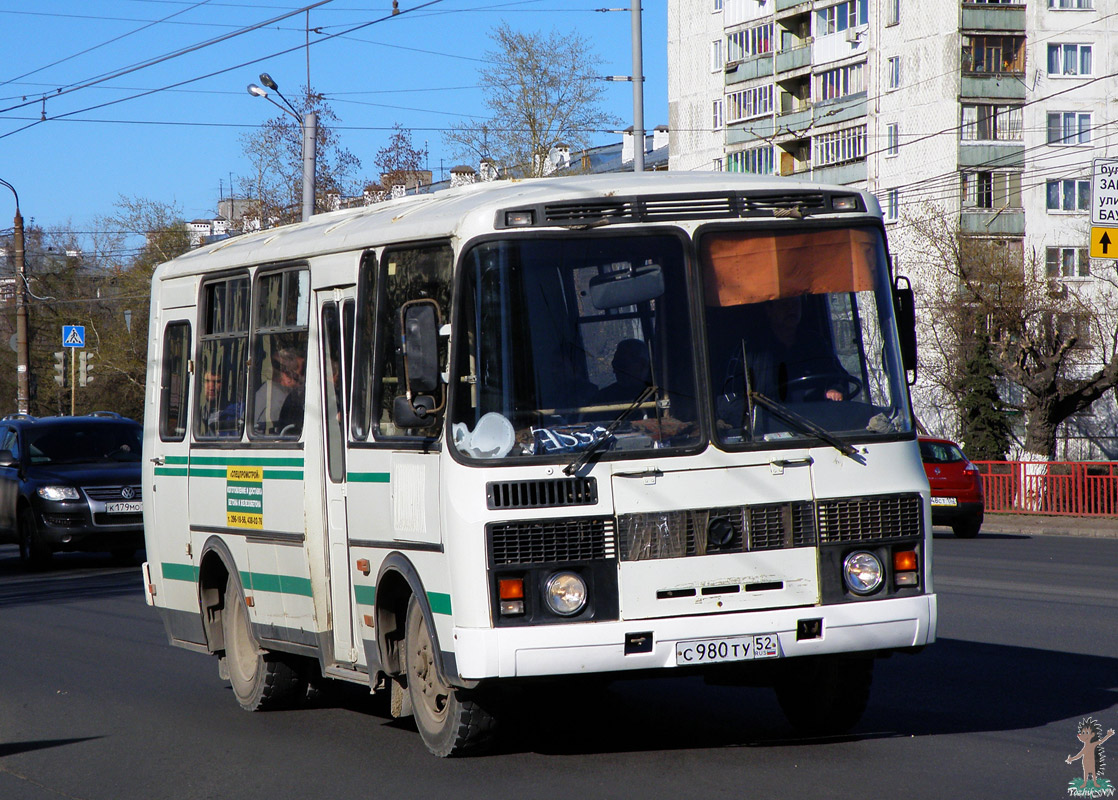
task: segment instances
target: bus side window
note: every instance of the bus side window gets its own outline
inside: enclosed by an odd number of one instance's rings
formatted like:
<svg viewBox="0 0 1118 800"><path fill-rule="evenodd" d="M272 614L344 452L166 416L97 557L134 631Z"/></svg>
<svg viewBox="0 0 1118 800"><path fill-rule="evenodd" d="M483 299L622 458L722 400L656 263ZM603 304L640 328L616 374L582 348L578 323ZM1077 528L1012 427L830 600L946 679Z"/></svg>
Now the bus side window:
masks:
<svg viewBox="0 0 1118 800"><path fill-rule="evenodd" d="M247 276L236 276L208 282L202 286L202 314L199 337L199 353L195 397L194 434L197 439L240 439L244 426L244 415L249 307L249 281Z"/></svg>
<svg viewBox="0 0 1118 800"><path fill-rule="evenodd" d="M377 261L374 253L369 252L364 255L360 269L356 321L356 347L354 365L351 371L356 373L356 388L353 393L351 414L352 420L352 438L357 441L365 441L370 435L375 397L373 374L373 362L377 291Z"/></svg>
<svg viewBox="0 0 1118 800"><path fill-rule="evenodd" d="M377 313L374 366L375 377L379 379L379 396L371 410L376 419L375 432L380 437L418 436L428 438L438 428L417 430L398 428L392 418L394 399L404 391L399 381L400 355L397 331L399 310L406 301L431 298L437 302L443 320L449 319L451 278L453 267L453 251L448 244L436 244L385 251L381 261L381 277ZM446 366L446 340L440 336L438 360L440 367Z"/></svg>
<svg viewBox="0 0 1118 800"><path fill-rule="evenodd" d="M256 283L256 314L253 327L253 366L249 393L252 436L298 439L303 427L310 299L309 272L304 268L283 270L260 275Z"/></svg>
<svg viewBox="0 0 1118 800"><path fill-rule="evenodd" d="M191 334L189 322L170 322L165 329L163 340L162 367L160 389L160 418L159 428L161 441L181 441L186 435L186 415L189 387L189 376L188 372Z"/></svg>

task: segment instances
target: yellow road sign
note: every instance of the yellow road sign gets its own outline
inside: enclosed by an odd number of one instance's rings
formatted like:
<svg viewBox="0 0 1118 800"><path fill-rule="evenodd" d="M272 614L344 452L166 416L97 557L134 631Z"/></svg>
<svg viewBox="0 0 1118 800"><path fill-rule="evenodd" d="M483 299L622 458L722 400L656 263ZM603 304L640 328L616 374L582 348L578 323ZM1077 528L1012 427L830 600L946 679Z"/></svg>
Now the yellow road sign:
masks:
<svg viewBox="0 0 1118 800"><path fill-rule="evenodd" d="M1118 259L1118 228L1092 227L1090 242L1090 258L1101 258Z"/></svg>

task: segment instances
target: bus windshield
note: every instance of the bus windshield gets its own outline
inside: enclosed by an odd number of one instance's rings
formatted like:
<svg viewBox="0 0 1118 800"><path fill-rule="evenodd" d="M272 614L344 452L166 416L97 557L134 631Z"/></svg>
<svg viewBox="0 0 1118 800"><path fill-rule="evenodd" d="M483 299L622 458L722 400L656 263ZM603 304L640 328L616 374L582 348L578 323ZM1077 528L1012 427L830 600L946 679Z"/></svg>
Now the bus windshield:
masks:
<svg viewBox="0 0 1118 800"><path fill-rule="evenodd" d="M705 318L717 441L730 445L815 437L814 426L830 434L863 437L911 431L911 422L896 341L890 286L882 238L878 230L841 228L791 232L721 231L705 234L698 246L704 283Z"/></svg>
<svg viewBox="0 0 1118 800"><path fill-rule="evenodd" d="M461 307L465 345L459 346L455 374L452 437L459 454L474 458L550 456L576 458L588 449L605 458L610 452L689 447L699 443L694 350L685 270L684 239L670 235L611 236L589 235L579 237L515 239L480 243L464 256L465 290Z"/></svg>

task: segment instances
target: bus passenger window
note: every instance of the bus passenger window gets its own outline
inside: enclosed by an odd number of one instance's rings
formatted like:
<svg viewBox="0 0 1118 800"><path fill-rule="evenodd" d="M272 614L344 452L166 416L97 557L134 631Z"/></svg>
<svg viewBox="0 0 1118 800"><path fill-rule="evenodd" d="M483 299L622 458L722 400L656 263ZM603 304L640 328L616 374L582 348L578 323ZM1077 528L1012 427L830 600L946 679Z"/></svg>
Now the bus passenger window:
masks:
<svg viewBox="0 0 1118 800"><path fill-rule="evenodd" d="M261 275L256 283L256 314L254 322L252 381L250 386L252 437L298 439L303 429L309 309L309 272L305 269L290 269Z"/></svg>
<svg viewBox="0 0 1118 800"><path fill-rule="evenodd" d="M206 283L202 290L202 326L200 332L200 348L195 395L195 437L199 439L224 438L240 438L243 433L249 300L249 284L247 276L239 276Z"/></svg>

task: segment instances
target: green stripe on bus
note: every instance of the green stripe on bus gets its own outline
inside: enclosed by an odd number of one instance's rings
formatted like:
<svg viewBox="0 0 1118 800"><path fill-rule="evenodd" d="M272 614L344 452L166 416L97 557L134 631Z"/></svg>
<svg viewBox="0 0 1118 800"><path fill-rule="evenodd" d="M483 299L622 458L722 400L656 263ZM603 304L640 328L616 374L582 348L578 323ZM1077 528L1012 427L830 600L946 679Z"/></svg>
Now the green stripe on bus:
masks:
<svg viewBox="0 0 1118 800"><path fill-rule="evenodd" d="M228 472L224 469L201 469L193 467L190 470L190 477L212 477L226 479Z"/></svg>
<svg viewBox="0 0 1118 800"><path fill-rule="evenodd" d="M224 466L254 466L277 467L293 467L302 468L305 460L301 457L259 457L237 456L192 456L189 462L193 465Z"/></svg>
<svg viewBox="0 0 1118 800"><path fill-rule="evenodd" d="M170 465L175 464L184 465L189 462L189 458L186 456L179 456L167 455L164 460L166 464Z"/></svg>
<svg viewBox="0 0 1118 800"><path fill-rule="evenodd" d="M168 476L185 477L188 475L188 471L185 467L179 468L156 467L153 473L157 476Z"/></svg>
<svg viewBox="0 0 1118 800"><path fill-rule="evenodd" d="M390 483L390 473L384 472L349 472L347 475L347 481L355 483Z"/></svg>
<svg viewBox="0 0 1118 800"><path fill-rule="evenodd" d="M451 604L451 598L449 594L432 592L427 592L428 603L433 614L452 615Z"/></svg>
<svg viewBox="0 0 1118 800"><path fill-rule="evenodd" d="M302 481L304 478L304 472L301 470L272 470L266 469L262 472L265 479L278 480L295 480Z"/></svg>
<svg viewBox="0 0 1118 800"><path fill-rule="evenodd" d="M371 606L375 605L376 586L362 586L354 585L354 597L355 601L358 605Z"/></svg>
<svg viewBox="0 0 1118 800"><path fill-rule="evenodd" d="M310 579L299 577L266 573L241 572L242 585L247 590L313 597Z"/></svg>
<svg viewBox="0 0 1118 800"><path fill-rule="evenodd" d="M189 582L197 582L199 569L194 565L163 562L161 565L163 578L169 580L175 580Z"/></svg>

